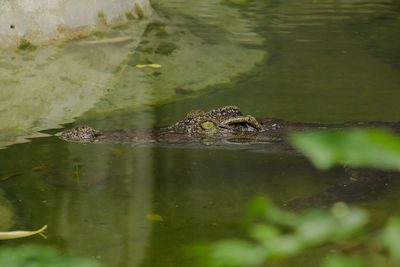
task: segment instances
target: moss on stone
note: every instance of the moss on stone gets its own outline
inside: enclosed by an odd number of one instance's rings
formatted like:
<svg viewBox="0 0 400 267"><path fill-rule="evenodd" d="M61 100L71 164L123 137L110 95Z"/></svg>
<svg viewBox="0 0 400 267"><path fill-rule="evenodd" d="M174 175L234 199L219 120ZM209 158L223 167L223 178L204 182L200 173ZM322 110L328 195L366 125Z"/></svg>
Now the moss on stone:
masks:
<svg viewBox="0 0 400 267"><path fill-rule="evenodd" d="M139 44L140 45L146 45L150 43L150 41L148 40L141 40Z"/></svg>
<svg viewBox="0 0 400 267"><path fill-rule="evenodd" d="M155 21L148 24L147 25L145 30L144 31L143 35L146 36L150 33L155 30L159 30L157 31L164 29L166 25L165 23L159 21Z"/></svg>
<svg viewBox="0 0 400 267"><path fill-rule="evenodd" d="M156 54L166 55L170 55L172 52L178 48L179 48L176 44L169 42L163 42L159 44L155 51Z"/></svg>
<svg viewBox="0 0 400 267"><path fill-rule="evenodd" d="M113 71L114 74L117 74L121 72L122 71L122 67L121 66L117 66Z"/></svg>
<svg viewBox="0 0 400 267"><path fill-rule="evenodd" d="M152 53L154 48L150 46L149 47L150 41L148 40L142 40L138 45L136 49L136 51L146 53Z"/></svg>
<svg viewBox="0 0 400 267"><path fill-rule="evenodd" d="M135 2L134 9L134 10L139 20L144 18L144 12L142 8L137 4Z"/></svg>
<svg viewBox="0 0 400 267"><path fill-rule="evenodd" d="M107 21L105 16L103 12L99 11L97 15L98 19L99 22L104 25L107 25Z"/></svg>
<svg viewBox="0 0 400 267"><path fill-rule="evenodd" d="M121 30L119 31L123 30L127 30L128 29L128 25L124 24L120 24L122 25L117 25L112 27L112 29L117 30Z"/></svg>
<svg viewBox="0 0 400 267"><path fill-rule="evenodd" d="M165 39L169 37L171 35L164 29L159 29L155 35L157 35L155 36L161 39Z"/></svg>
<svg viewBox="0 0 400 267"><path fill-rule="evenodd" d="M135 19L132 13L130 12L126 12L125 15L126 19L129 20L134 20Z"/></svg>
<svg viewBox="0 0 400 267"><path fill-rule="evenodd" d="M67 32L65 31L67 30L65 25L63 24L59 24L57 27L57 31L62 34L63 33Z"/></svg>
<svg viewBox="0 0 400 267"><path fill-rule="evenodd" d="M155 73L154 71L152 75L155 77L159 77L162 73L158 71L155 71Z"/></svg>
<svg viewBox="0 0 400 267"><path fill-rule="evenodd" d="M152 47L138 46L136 50L136 51L144 53L148 53L149 54L153 53L153 49Z"/></svg>
<svg viewBox="0 0 400 267"><path fill-rule="evenodd" d="M18 47L18 49L22 50L26 50L31 51L36 49L36 46L35 46L28 40L23 37L20 40Z"/></svg>
<svg viewBox="0 0 400 267"><path fill-rule="evenodd" d="M103 31L96 31L98 30L94 31L93 30L92 34L97 37L102 38L106 37L107 36L107 32Z"/></svg>

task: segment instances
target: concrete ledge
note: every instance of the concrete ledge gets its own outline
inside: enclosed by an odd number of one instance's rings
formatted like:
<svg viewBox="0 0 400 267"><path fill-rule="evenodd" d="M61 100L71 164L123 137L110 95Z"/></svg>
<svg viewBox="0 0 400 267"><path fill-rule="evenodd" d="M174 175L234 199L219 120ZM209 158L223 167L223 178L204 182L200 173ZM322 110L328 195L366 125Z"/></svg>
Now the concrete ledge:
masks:
<svg viewBox="0 0 400 267"><path fill-rule="evenodd" d="M148 0L54 0L50 1L46 0L0 0L0 46L7 47L18 46L22 38L26 39L35 44L39 44L47 42L54 39L70 39L87 35L98 27L102 27L126 21L132 19L139 19L152 13L152 9Z"/></svg>

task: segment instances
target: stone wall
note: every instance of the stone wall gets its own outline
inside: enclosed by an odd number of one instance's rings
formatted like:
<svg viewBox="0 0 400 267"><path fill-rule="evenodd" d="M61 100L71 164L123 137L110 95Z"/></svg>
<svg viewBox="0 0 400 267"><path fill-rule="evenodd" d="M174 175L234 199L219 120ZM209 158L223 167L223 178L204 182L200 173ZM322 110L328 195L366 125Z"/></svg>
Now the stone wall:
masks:
<svg viewBox="0 0 400 267"><path fill-rule="evenodd" d="M0 0L0 46L13 46L17 45L21 42L21 38L24 38L35 44L43 43L53 39L70 39L76 37L80 37L89 33L98 27L123 22L127 20L149 15L152 11L148 0L54 0Z"/></svg>

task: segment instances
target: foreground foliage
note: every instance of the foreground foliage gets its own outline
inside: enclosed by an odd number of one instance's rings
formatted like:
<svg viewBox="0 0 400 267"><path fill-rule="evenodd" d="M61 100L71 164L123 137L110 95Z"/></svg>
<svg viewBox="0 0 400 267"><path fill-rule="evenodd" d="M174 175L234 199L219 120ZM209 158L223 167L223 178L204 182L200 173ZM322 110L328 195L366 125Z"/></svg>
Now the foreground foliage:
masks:
<svg viewBox="0 0 400 267"><path fill-rule="evenodd" d="M300 215L280 209L267 200L259 199L254 199L249 208L250 217L255 221L248 228L249 239L227 239L216 242L210 245L198 245L190 251L200 258L197 266L259 266L266 262L275 262L295 256L312 248L335 244L339 251L331 255L322 261L320 266L328 267L387 266L400 264L400 217L392 217L381 232L367 235L363 231L368 219L368 213L355 207L349 207L343 203L337 203L329 210L309 210ZM347 244L352 244L357 248L362 245L363 249L354 249L354 256L344 252ZM367 255L362 254L364 249L369 250Z"/></svg>
<svg viewBox="0 0 400 267"><path fill-rule="evenodd" d="M292 257L313 248L329 245L337 247L339 252L333 253L320 262L320 266L327 267L394 266L400 266L400 217L394 216L389 219L387 223L379 232L367 234L363 231L368 221L368 215L366 211L353 207L349 207L344 203L337 203L329 210L309 210L299 214L283 210L275 206L269 200L255 199L249 208L249 213L253 223L248 226L248 239L227 239L216 242L210 245L198 245L190 251L200 257L199 266L258 266L264 263L274 262ZM400 170L400 138L385 130L367 129L348 129L344 130L307 132L293 134L288 137L293 146L305 154L316 167L323 170L339 164L345 164L354 167L372 167L387 170ZM347 243L356 245L349 251L342 246Z"/></svg>
<svg viewBox="0 0 400 267"><path fill-rule="evenodd" d="M336 165L346 164L353 167L372 167L390 170L400 170L400 139L394 134L389 131L381 129L348 129L346 130L314 131L303 133L295 133L290 135L289 139L293 146L301 152L318 168L324 170L332 167Z"/></svg>
<svg viewBox="0 0 400 267"><path fill-rule="evenodd" d="M51 267L55 266L60 267L102 267L103 265L93 261L86 259L79 258L68 256L63 255L58 251L52 248L34 245L26 245L21 247L13 248L9 247L0 249L0 266L15 267Z"/></svg>

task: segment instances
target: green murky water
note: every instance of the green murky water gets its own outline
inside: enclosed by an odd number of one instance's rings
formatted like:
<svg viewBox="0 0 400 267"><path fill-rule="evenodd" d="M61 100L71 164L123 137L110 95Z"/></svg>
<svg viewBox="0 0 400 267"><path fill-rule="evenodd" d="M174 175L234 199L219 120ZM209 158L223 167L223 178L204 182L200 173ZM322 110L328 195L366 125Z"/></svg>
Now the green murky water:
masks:
<svg viewBox="0 0 400 267"><path fill-rule="evenodd" d="M153 3L159 15L151 29L140 21L141 40L104 46L87 46L76 42L55 48L46 48L33 55L17 54L13 57L0 56L3 73L1 132L5 144L21 142L20 136L66 123L65 128L84 123L102 129L167 125L183 118L192 109L210 109L224 105L237 104L244 113L260 117L276 117L300 121L340 122L347 121L400 120L398 101L400 97L400 3L396 1L276 1L162 1ZM268 196L279 204L292 198L312 195L346 178L341 168L320 174L300 155L255 152L245 148L218 149L210 147L189 148L71 144L50 136L0 149L0 177L13 176L1 182L0 198L3 217L0 222L4 230L21 228L32 229L48 224L46 241L39 236L28 239L4 242L0 245L15 245L32 242L55 246L65 252L98 259L110 266L190 266L192 259L183 257L182 248L195 242L242 235L241 219L248 201L258 195ZM399 211L398 184L378 198L359 204L372 212L375 224L379 225L388 215ZM312 266L326 251L316 251L296 260L306 266ZM159 69L136 69L136 64L158 63L163 66ZM129 35L128 27L115 29L109 35ZM163 222L147 220L148 214L157 214L163 217ZM35 95L27 109L22 105L31 92ZM38 66L35 70L24 69L19 61ZM21 94L13 96L10 89L21 88ZM49 91L34 91L41 86ZM5 96L15 100L6 103ZM51 135L59 130L48 130Z"/></svg>

